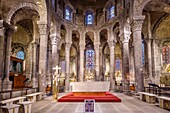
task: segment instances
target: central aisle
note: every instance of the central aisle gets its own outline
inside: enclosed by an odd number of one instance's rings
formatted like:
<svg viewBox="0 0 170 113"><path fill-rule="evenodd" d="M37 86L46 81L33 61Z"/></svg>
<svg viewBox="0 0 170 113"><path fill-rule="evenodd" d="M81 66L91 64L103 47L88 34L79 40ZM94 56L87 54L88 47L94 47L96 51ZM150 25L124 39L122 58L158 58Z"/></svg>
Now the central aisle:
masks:
<svg viewBox="0 0 170 113"><path fill-rule="evenodd" d="M96 103L95 108L96 112L94 113L169 113L169 111L165 110L155 106L156 105L146 103L139 100L133 97L130 97L121 93L114 93L114 95L115 95L122 99L122 102L120 103L110 103L112 102L106 103ZM52 102L52 97L49 97L41 101L39 101L33 104L32 109L32 113L83 113L84 105L82 102L72 103L66 103L68 102L62 103ZM60 97L66 94L66 93L64 94L60 94Z"/></svg>

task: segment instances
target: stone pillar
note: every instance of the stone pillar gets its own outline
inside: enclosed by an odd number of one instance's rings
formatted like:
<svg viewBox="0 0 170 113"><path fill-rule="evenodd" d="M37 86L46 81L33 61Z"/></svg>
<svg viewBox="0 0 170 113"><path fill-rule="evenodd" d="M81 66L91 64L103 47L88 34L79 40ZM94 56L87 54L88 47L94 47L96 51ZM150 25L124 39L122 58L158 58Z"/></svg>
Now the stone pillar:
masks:
<svg viewBox="0 0 170 113"><path fill-rule="evenodd" d="M37 42L33 42L32 45L32 87L34 88L38 87L37 80L37 76L36 78L37 74L36 66L37 62L36 58L37 56Z"/></svg>
<svg viewBox="0 0 170 113"><path fill-rule="evenodd" d="M95 42L94 46L95 50L95 63L96 77L96 81L99 81L100 79L100 66L99 62L100 58L100 42Z"/></svg>
<svg viewBox="0 0 170 113"><path fill-rule="evenodd" d="M66 43L65 54L66 68L66 73L65 86L65 91L68 92L69 90L69 86L70 72L70 51L71 43Z"/></svg>
<svg viewBox="0 0 170 113"><path fill-rule="evenodd" d="M100 70L99 68L101 77L101 79L99 80L104 81L104 77L103 66L104 62L103 61L103 54L102 49L104 48L100 47L100 54L99 52L100 58L100 62L99 60L100 66Z"/></svg>
<svg viewBox="0 0 170 113"><path fill-rule="evenodd" d="M151 44L151 40L149 38L147 41L147 48L148 58L148 62L149 74L149 78L151 81L152 77L152 57Z"/></svg>
<svg viewBox="0 0 170 113"><path fill-rule="evenodd" d="M51 35L50 38L51 38L52 50L52 57L51 62L52 60L51 64L52 62L52 69L57 66L58 66L59 59L57 58L59 58L58 55L58 46L59 38L55 35ZM52 84L54 84L53 81L54 77L53 79L53 74L54 74L56 70L52 70L52 74L53 72L51 80L52 78L51 82L52 80ZM52 87L53 89L53 85L51 85ZM59 71L59 70L58 69L58 71ZM54 92L53 91L53 93L54 93Z"/></svg>
<svg viewBox="0 0 170 113"><path fill-rule="evenodd" d="M47 60L47 51L48 37L49 29L47 24L42 22L38 22L39 31L40 35L40 45L39 60L39 90L40 92L44 92L45 94L46 90L45 92L46 86L46 72L47 68L46 64Z"/></svg>
<svg viewBox="0 0 170 113"><path fill-rule="evenodd" d="M6 39L7 37L6 48L6 52L5 57L6 55L5 62L5 77L3 83L3 88L4 90L8 90L12 89L12 83L13 82L9 81L9 76L10 72L9 74L10 69L9 71L10 66L10 62L11 50L12 36L13 29L9 28L8 28L6 32L6 37L7 35Z"/></svg>
<svg viewBox="0 0 170 113"><path fill-rule="evenodd" d="M52 68L57 66L58 64L58 46L59 38L55 35L51 35L50 38L51 38L52 46ZM53 72L55 72L54 70Z"/></svg>
<svg viewBox="0 0 170 113"><path fill-rule="evenodd" d="M111 41L108 42L110 49L110 90L114 90L115 80L114 71L115 67L114 62L115 64L115 58L114 54L115 54L114 50L115 48L115 42Z"/></svg>
<svg viewBox="0 0 170 113"><path fill-rule="evenodd" d="M0 20L0 65L1 63L0 68L0 92L2 88L1 85L2 87L2 81L4 74L4 52L5 54L4 50L5 52L4 48L5 50L4 46L5 36L5 32L4 21L2 20Z"/></svg>
<svg viewBox="0 0 170 113"><path fill-rule="evenodd" d="M139 92L144 90L144 84L142 70L142 38L141 33L143 21L145 17L143 16L139 17L135 17L133 21L132 27L133 35L134 53L135 59L134 57L135 61L134 59L135 63L135 77L136 87L136 91Z"/></svg>
<svg viewBox="0 0 170 113"><path fill-rule="evenodd" d="M130 63L129 66L130 64L129 72L130 70L130 74L133 78L133 83L134 81L134 77L135 79L134 74L134 53L133 55L134 48L132 46L130 49L130 56L129 54L130 58L130 61L129 59Z"/></svg>
<svg viewBox="0 0 170 113"><path fill-rule="evenodd" d="M123 70L122 68L122 74L123 88L124 91L128 91L129 90L129 86L130 78L128 78L130 73L129 72L129 62L130 64L129 58L130 60L129 55L129 51L130 53L129 48L129 41L131 32L127 32L127 30L124 34L123 32L121 38L122 42L123 54L122 58L123 56L122 61L122 66Z"/></svg>
<svg viewBox="0 0 170 113"><path fill-rule="evenodd" d="M84 56L85 44L85 35L86 34L82 33L81 33L80 37L81 35L80 40L80 44L79 42L80 50L80 64L79 62L80 66L79 71L79 76L80 80L78 81L83 82L84 80L84 60L85 54ZM83 31L83 30L82 29L82 31Z"/></svg>

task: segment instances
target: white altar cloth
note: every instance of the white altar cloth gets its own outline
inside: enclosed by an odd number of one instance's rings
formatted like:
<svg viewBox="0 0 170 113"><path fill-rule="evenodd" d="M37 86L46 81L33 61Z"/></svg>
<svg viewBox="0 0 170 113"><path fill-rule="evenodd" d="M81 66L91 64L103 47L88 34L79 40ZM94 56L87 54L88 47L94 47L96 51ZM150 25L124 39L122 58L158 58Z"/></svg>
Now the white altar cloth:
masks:
<svg viewBox="0 0 170 113"><path fill-rule="evenodd" d="M97 82L93 81L91 82L71 82L70 84L70 88L72 92L108 92L110 87L110 82L102 82L104 81Z"/></svg>

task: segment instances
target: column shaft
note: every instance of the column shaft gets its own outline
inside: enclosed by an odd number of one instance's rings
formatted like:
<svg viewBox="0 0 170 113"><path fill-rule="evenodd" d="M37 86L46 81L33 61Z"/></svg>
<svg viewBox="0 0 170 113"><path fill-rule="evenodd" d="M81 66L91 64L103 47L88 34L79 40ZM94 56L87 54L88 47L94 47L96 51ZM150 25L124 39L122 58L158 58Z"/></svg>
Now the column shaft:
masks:
<svg viewBox="0 0 170 113"><path fill-rule="evenodd" d="M47 60L47 51L48 35L48 30L49 32L48 25L46 24L44 24L40 22L39 26L38 24L40 35L40 45L39 60L39 75L40 73L39 78L39 91L40 91L45 93L46 83L46 72L47 68L46 64Z"/></svg>
<svg viewBox="0 0 170 113"><path fill-rule="evenodd" d="M69 85L70 71L70 48L71 44L70 43L66 43L65 54L66 68L66 76L65 85L66 89L64 90L69 91Z"/></svg>
<svg viewBox="0 0 170 113"><path fill-rule="evenodd" d="M80 45L80 65L79 74L80 82L83 82L84 80L84 53L85 45L81 44L83 45Z"/></svg>
<svg viewBox="0 0 170 113"><path fill-rule="evenodd" d="M96 79L97 81L100 80L100 66L99 62L100 58L100 53L98 52L100 52L99 48L100 50L99 45L100 44L95 44L95 58L96 56L95 63L96 75Z"/></svg>
<svg viewBox="0 0 170 113"><path fill-rule="evenodd" d="M123 59L122 66L123 68L122 72L122 76L123 86L124 90L128 90L128 86L129 88L128 83L129 69L129 47L128 42L122 42L123 50L123 57L122 61Z"/></svg>
<svg viewBox="0 0 170 113"><path fill-rule="evenodd" d="M33 85L32 83L33 88L38 87L37 80L36 79L36 75L37 71L36 68L37 60L36 62L37 52L37 44L38 43L34 42L32 44L32 54L33 52L32 57L32 81Z"/></svg>
<svg viewBox="0 0 170 113"><path fill-rule="evenodd" d="M10 60L11 47L12 39L12 32L13 31L9 30L7 32L7 38L6 49L6 53L5 57L6 55L5 64L5 80L8 81L9 81L9 74Z"/></svg>
<svg viewBox="0 0 170 113"><path fill-rule="evenodd" d="M149 76L150 80L152 77L152 55L151 46L151 42L150 38L147 42L147 45L148 49L147 47L148 51L148 63L149 65L148 64L149 72Z"/></svg>
<svg viewBox="0 0 170 113"><path fill-rule="evenodd" d="M133 37L134 51L135 61L134 59L135 63L135 75L136 87L136 91L143 91L144 85L143 79L142 68L142 42L141 31L144 17L142 20L134 20L133 25L133 30L132 28L133 32Z"/></svg>
<svg viewBox="0 0 170 113"><path fill-rule="evenodd" d="M3 22L1 22L0 25L0 65L1 63L0 68L0 81L1 81L4 75L4 53L5 49L4 51L5 47L4 49L5 34L5 30L3 26ZM0 87L1 87L1 86L0 85ZM0 88L0 90L1 90L1 89Z"/></svg>

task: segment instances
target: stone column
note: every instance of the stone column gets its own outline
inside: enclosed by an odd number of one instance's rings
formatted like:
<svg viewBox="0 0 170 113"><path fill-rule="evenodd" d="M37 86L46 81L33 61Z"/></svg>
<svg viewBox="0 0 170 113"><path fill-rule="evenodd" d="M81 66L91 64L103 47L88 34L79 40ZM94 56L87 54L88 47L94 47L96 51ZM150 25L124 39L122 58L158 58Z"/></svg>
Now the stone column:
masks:
<svg viewBox="0 0 170 113"><path fill-rule="evenodd" d="M9 76L10 72L9 74L10 62L11 50L12 36L13 29L9 28L8 28L6 32L6 37L7 35L6 39L7 37L6 48L6 52L5 57L6 55L5 62L5 77L3 83L3 88L4 90L8 90L12 89L12 83L13 82L9 81Z"/></svg>
<svg viewBox="0 0 170 113"><path fill-rule="evenodd" d="M148 58L148 62L149 74L149 78L151 81L152 77L152 57L151 44L151 40L149 38L147 41L147 48Z"/></svg>
<svg viewBox="0 0 170 113"><path fill-rule="evenodd" d="M46 64L47 60L47 51L48 37L49 29L47 24L42 22L38 22L39 31L40 35L40 45L39 60L39 90L40 92L44 92L45 94L46 90L45 92L46 86L46 74L47 68Z"/></svg>
<svg viewBox="0 0 170 113"><path fill-rule="evenodd" d="M0 20L0 65L1 63L0 68L0 81L1 81L3 77L4 72L3 68L4 70L4 51L5 47L4 49L5 34L5 28L3 24L3 20Z"/></svg>
<svg viewBox="0 0 170 113"><path fill-rule="evenodd" d="M100 79L100 66L99 62L100 58L100 42L95 42L94 46L95 50L95 63L96 77L96 81L99 81Z"/></svg>
<svg viewBox="0 0 170 113"><path fill-rule="evenodd" d="M50 38L51 38L52 46L52 68L57 66L58 64L58 46L59 38L55 35L51 35ZM53 72L55 72L54 70Z"/></svg>
<svg viewBox="0 0 170 113"><path fill-rule="evenodd" d="M54 34L55 35L50 35L52 47L52 57L51 62L52 60L51 64L52 62L52 74L53 72L52 76L51 80L52 79L51 81L53 82L51 83L54 84L53 81L53 74L54 74L56 70L53 70L54 67L59 66L58 64L59 60L58 57L59 59L58 54L58 46L59 38ZM53 88L53 86L52 84L52 88ZM59 71L59 70L58 69L58 71Z"/></svg>
<svg viewBox="0 0 170 113"><path fill-rule="evenodd" d="M79 62L80 66L79 71L79 76L80 80L78 81L83 82L84 80L84 60L85 54L84 56L85 44L85 35L86 34L82 33L81 33L80 37L81 35L80 40L80 44L79 42L80 50L79 48L80 52L80 64ZM83 31L82 29L81 31Z"/></svg>
<svg viewBox="0 0 170 113"><path fill-rule="evenodd" d="M129 72L130 70L130 75L132 75L134 81L135 76L134 78L134 56L133 52L134 50L132 46L130 49L130 56L129 54L130 58L130 61L129 59L130 63L129 66L130 64Z"/></svg>
<svg viewBox="0 0 170 113"><path fill-rule="evenodd" d="M114 57L115 51L114 53L115 46L115 42L111 41L109 41L108 44L109 44L110 52L110 90L114 90L114 88L115 82L114 84L115 78L114 74L115 64L114 66L115 59L115 55Z"/></svg>
<svg viewBox="0 0 170 113"><path fill-rule="evenodd" d="M2 79L4 75L4 53L5 49L4 51L5 47L4 49L5 34L5 28L3 24L4 24L4 21L2 20L0 20L0 65L1 63L0 68L0 92L2 88L1 85L2 87Z"/></svg>
<svg viewBox="0 0 170 113"><path fill-rule="evenodd" d="M130 64L129 57L129 51L130 53L129 48L129 43L130 35L131 33L126 31L124 34L123 32L121 38L122 42L123 54L122 58L123 56L122 61L123 61L122 64L122 69L123 67L122 71L122 75L123 87L124 91L128 91L129 89L129 85L130 79L128 77L130 73L129 72L129 62Z"/></svg>
<svg viewBox="0 0 170 113"><path fill-rule="evenodd" d="M36 76L37 72L36 68L37 60L36 61L37 53L37 42L33 42L32 45L32 87L34 88L38 87L37 80L37 76L36 78L37 74Z"/></svg>
<svg viewBox="0 0 170 113"><path fill-rule="evenodd" d="M104 48L100 47L100 54L99 52L100 58L100 62L99 60L100 65L100 69L101 81L104 81L104 77L103 66L104 62L103 61L103 55L104 57L102 50Z"/></svg>
<svg viewBox="0 0 170 113"><path fill-rule="evenodd" d="M65 86L65 91L68 92L69 90L69 85L70 71L70 51L71 43L66 43L65 54L66 68L66 73Z"/></svg>
<svg viewBox="0 0 170 113"><path fill-rule="evenodd" d="M134 57L135 61L134 59L135 63L135 74L136 90L138 92L143 91L144 89L143 75L142 72L142 38L141 33L143 21L145 17L143 16L139 16L141 17L135 17L133 21L132 27L133 35L134 53L135 59Z"/></svg>

